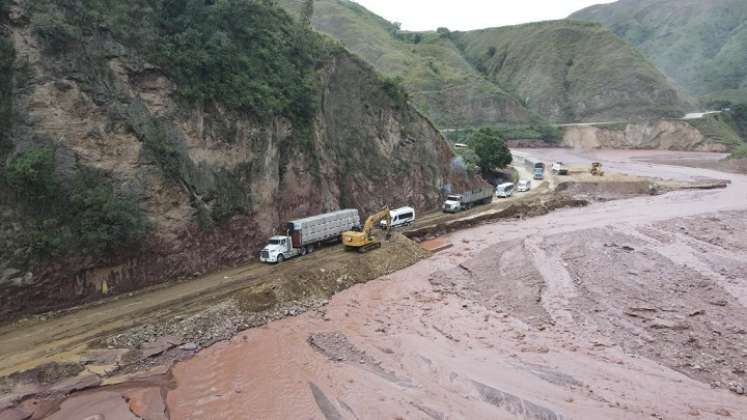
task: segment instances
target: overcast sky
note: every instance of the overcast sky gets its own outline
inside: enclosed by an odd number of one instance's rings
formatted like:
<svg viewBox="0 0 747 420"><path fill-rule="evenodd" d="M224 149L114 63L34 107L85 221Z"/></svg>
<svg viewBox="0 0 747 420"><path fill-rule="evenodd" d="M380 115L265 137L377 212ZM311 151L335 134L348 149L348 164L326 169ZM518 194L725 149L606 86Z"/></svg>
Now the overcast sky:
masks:
<svg viewBox="0 0 747 420"><path fill-rule="evenodd" d="M392 22L401 22L405 30L421 31L434 29L443 26L453 30L467 30L518 24L530 22L565 18L573 12L594 4L611 3L612 0L448 0L353 0Z"/></svg>

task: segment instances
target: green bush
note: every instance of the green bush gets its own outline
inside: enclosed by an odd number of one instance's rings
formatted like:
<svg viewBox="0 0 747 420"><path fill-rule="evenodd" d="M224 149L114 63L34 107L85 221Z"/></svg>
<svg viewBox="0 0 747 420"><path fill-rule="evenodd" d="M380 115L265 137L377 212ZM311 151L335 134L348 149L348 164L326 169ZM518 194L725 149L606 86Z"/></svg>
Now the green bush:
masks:
<svg viewBox="0 0 747 420"><path fill-rule="evenodd" d="M2 162L5 155L12 146L9 136L12 128L13 104L13 86L14 68L16 53L12 41L4 37L0 37L0 167L2 167Z"/></svg>
<svg viewBox="0 0 747 420"><path fill-rule="evenodd" d="M262 117L282 115L301 120L310 119L315 111L313 70L324 50L323 41L318 35L294 22L289 15L266 0L228 0L206 4L205 0L188 0L173 3L162 11L160 19L161 42L151 58L164 67L180 87L179 94L191 102L204 103L213 101L222 103L232 109L243 111Z"/></svg>
<svg viewBox="0 0 747 420"><path fill-rule="evenodd" d="M499 131L491 128L481 128L473 133L469 139L469 144L477 156L477 164L484 173L489 173L499 168L504 168L512 163L512 155Z"/></svg>
<svg viewBox="0 0 747 420"><path fill-rule="evenodd" d="M11 161L6 170L6 178L9 185L31 204L35 207L40 205L47 206L57 198L59 186L55 176L55 163L53 150L47 147L30 150L16 157Z"/></svg>
<svg viewBox="0 0 747 420"><path fill-rule="evenodd" d="M123 249L133 245L145 236L147 224L143 212L138 206L134 196L115 189L111 181L105 179L101 173L90 169L77 168L68 184L56 175L54 151L51 147L41 147L24 152L12 159L6 171L7 181L28 213L34 215L34 223L29 232L29 244L35 257L60 257L72 252L85 253L95 256L106 255L118 249Z"/></svg>
<svg viewBox="0 0 747 420"><path fill-rule="evenodd" d="M32 15L31 26L34 33L43 41L49 52L56 53L61 53L73 42L79 40L82 34L78 28L69 24L66 19L63 13L54 7L47 8L47 13L35 13Z"/></svg>
<svg viewBox="0 0 747 420"><path fill-rule="evenodd" d="M747 144L743 145L742 145L735 149L735 151L730 155L730 159L747 159Z"/></svg>
<svg viewBox="0 0 747 420"><path fill-rule="evenodd" d="M79 170L73 181L73 186L69 196L69 204L68 215L78 249L96 253L111 252L119 248L125 248L133 245L144 237L146 233L146 222L142 212L138 206L134 196L116 190L111 182L103 182L101 174L91 170Z"/></svg>
<svg viewBox="0 0 747 420"><path fill-rule="evenodd" d="M382 86L387 95L398 105L404 105L408 100L409 96L406 90L403 85L403 79L398 76L394 77L382 77Z"/></svg>

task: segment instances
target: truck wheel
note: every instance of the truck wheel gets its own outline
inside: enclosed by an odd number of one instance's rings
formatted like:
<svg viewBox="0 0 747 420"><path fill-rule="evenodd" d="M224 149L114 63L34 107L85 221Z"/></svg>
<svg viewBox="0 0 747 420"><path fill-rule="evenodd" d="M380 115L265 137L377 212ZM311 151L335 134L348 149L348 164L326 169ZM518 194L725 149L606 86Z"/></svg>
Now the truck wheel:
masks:
<svg viewBox="0 0 747 420"><path fill-rule="evenodd" d="M306 252L309 254L311 254L314 250L314 246L312 245L308 245L306 248Z"/></svg>
<svg viewBox="0 0 747 420"><path fill-rule="evenodd" d="M305 256L307 254L307 250L306 247L302 247L300 253L301 256Z"/></svg>
<svg viewBox="0 0 747 420"><path fill-rule="evenodd" d="M283 255L281 254L279 255L278 255L276 263L279 264L281 264L285 259Z"/></svg>

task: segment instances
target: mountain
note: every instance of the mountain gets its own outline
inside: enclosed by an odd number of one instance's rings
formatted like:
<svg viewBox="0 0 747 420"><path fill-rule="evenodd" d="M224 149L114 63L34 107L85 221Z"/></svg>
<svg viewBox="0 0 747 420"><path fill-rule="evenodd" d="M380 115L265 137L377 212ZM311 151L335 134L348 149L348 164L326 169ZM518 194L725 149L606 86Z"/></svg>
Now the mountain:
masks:
<svg viewBox="0 0 747 420"><path fill-rule="evenodd" d="M402 88L377 74L372 67L327 38L304 27L270 1L227 0L222 2L150 0L119 1L113 0L4 0L0 5L0 244L0 319L65 306L251 260L266 239L292 219L342 208L358 208L362 216L385 205L412 205L424 211L438 207L444 189L465 187L471 180L452 163L454 155L434 125L408 104Z"/></svg>
<svg viewBox="0 0 747 420"><path fill-rule="evenodd" d="M679 116L689 106L686 100L652 64L630 45L599 25L566 21L551 21L499 28L453 33L452 38L462 51L464 56L491 81L523 98L530 109L553 121L562 122L621 120L625 118Z"/></svg>
<svg viewBox="0 0 747 420"><path fill-rule="evenodd" d="M440 127L453 127L476 126L498 122L511 123L527 123L532 116L519 100L506 92L497 85L488 81L460 54L446 34L436 33L402 33L396 26L352 1L346 0L315 0L312 24L315 29L338 40L349 50L365 59L384 75L401 78L414 103ZM301 13L301 0L280 0L279 4L286 8L296 17Z"/></svg>
<svg viewBox="0 0 747 420"><path fill-rule="evenodd" d="M315 29L340 41L346 48L359 55L387 76L400 77L416 105L442 127L467 127L486 124L495 125L537 123L532 114L557 122L591 121L609 118L617 119L679 115L691 106L646 59L627 44L600 26L566 22L545 22L521 26L465 32L450 32L446 27L434 32L402 32L396 26L350 0L316 0L311 22ZM296 0L280 0L279 4L299 16L302 2Z"/></svg>
<svg viewBox="0 0 747 420"><path fill-rule="evenodd" d="M637 47L664 72L692 95L714 98L721 97L747 101L747 2L742 0L621 0L614 3L589 7L571 15L570 19L601 23Z"/></svg>

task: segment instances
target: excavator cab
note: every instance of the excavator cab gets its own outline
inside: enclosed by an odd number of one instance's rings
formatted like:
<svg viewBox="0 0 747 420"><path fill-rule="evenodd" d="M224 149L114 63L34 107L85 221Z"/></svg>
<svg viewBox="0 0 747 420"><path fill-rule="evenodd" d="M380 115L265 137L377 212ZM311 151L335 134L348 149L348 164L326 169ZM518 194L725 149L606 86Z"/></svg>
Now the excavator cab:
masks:
<svg viewBox="0 0 747 420"><path fill-rule="evenodd" d="M342 237L343 243L347 249L356 250L360 253L365 253L374 249L380 248L382 244L375 236L373 232L374 226L383 220L386 221L386 240L390 238L389 226L391 226L391 217L389 208L386 208L368 217L361 231L354 230L343 232Z"/></svg>

